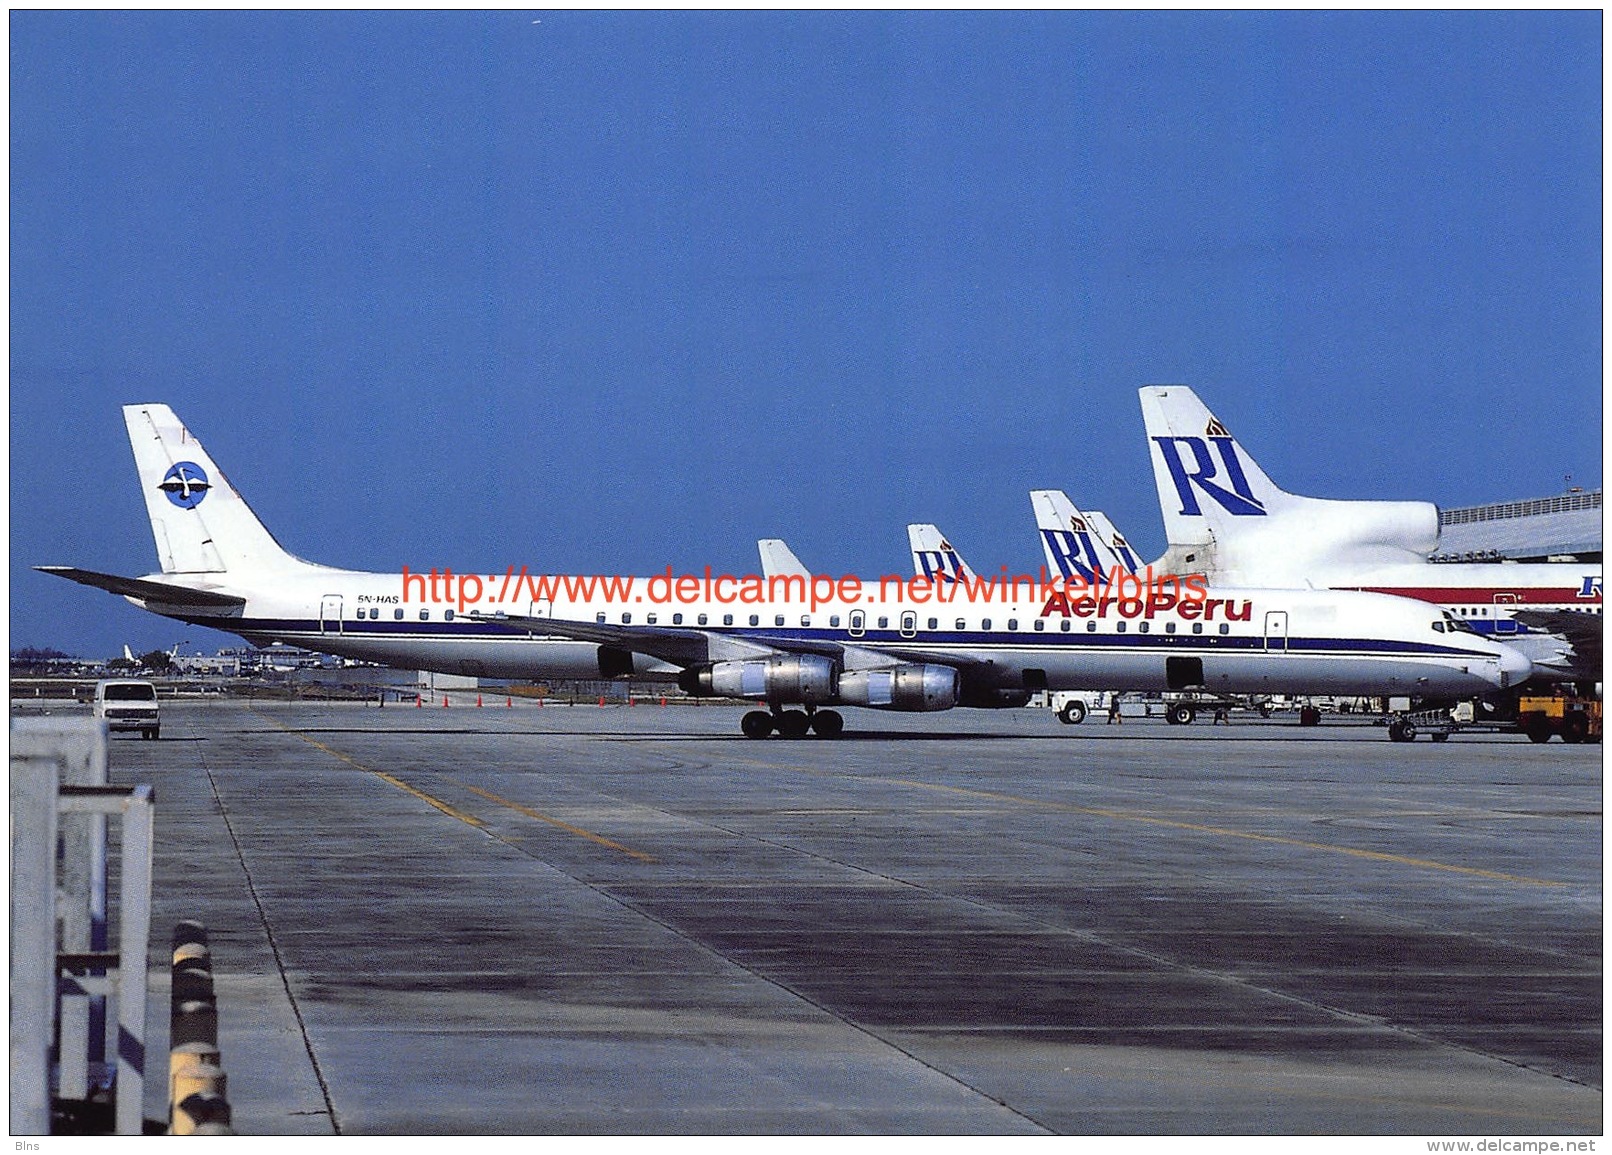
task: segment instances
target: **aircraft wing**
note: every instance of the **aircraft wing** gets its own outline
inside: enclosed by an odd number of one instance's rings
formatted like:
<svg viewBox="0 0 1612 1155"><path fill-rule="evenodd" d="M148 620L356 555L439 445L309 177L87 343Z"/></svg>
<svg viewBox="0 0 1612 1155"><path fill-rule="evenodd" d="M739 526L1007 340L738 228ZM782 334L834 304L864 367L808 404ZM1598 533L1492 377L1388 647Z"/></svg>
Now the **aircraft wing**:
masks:
<svg viewBox="0 0 1612 1155"><path fill-rule="evenodd" d="M206 607L221 609L245 607L246 599L236 595L142 579L131 578L64 566L35 566L36 570L121 595L171 605Z"/></svg>
<svg viewBox="0 0 1612 1155"><path fill-rule="evenodd" d="M1584 675L1600 681L1603 658L1603 632L1602 619L1599 615L1563 610L1518 610L1511 613L1514 619L1530 628L1537 629L1565 638L1572 647L1574 672L1583 671Z"/></svg>

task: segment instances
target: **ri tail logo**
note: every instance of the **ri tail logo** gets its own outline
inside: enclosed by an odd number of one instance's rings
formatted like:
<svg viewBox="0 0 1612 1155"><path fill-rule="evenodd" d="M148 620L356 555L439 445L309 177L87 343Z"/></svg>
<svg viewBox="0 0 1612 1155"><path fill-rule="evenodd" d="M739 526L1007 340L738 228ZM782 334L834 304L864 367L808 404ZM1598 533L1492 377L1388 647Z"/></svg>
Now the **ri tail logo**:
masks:
<svg viewBox="0 0 1612 1155"><path fill-rule="evenodd" d="M1603 578L1585 575L1582 580L1582 585L1576 596L1579 598L1600 600L1603 596Z"/></svg>
<svg viewBox="0 0 1612 1155"><path fill-rule="evenodd" d="M1211 419L1203 437L1156 436L1152 439L1158 446L1177 491L1183 516L1203 516L1200 495L1213 501L1233 517L1266 516L1267 512L1262 503L1256 499L1246 478L1234 439L1217 419ZM1192 455L1190 465L1184 456L1184 451Z"/></svg>
<svg viewBox="0 0 1612 1155"><path fill-rule="evenodd" d="M1101 584L1106 578L1092 543L1089 530L1085 522L1077 517L1071 519L1071 530L1044 529L1040 531L1049 554L1064 578L1079 577L1089 584Z"/></svg>
<svg viewBox="0 0 1612 1155"><path fill-rule="evenodd" d="M914 550L914 556L924 578L939 584L950 582L955 583L962 579L963 565L958 554L944 538L940 543L940 548L936 550Z"/></svg>

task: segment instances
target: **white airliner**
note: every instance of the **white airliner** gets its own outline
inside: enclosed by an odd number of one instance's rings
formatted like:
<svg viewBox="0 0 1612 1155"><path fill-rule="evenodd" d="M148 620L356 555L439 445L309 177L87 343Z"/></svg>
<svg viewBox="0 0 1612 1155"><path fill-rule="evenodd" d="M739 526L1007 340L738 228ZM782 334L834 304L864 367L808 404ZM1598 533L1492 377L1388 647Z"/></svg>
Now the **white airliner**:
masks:
<svg viewBox="0 0 1612 1155"><path fill-rule="evenodd" d="M1289 494L1276 486L1229 431L1186 386L1141 388L1140 398L1169 548L1154 566L1159 572L1203 574L1213 583L1371 591L1433 602L1472 628L1523 649L1543 675L1600 680L1602 572L1598 564L1431 563L1427 558L1437 547L1439 524L1437 507L1425 502L1329 500Z"/></svg>
<svg viewBox="0 0 1612 1155"><path fill-rule="evenodd" d="M1500 689L1528 676L1528 660L1423 604L1374 594L1246 589L1071 593L1022 582L968 600L954 583L898 583L900 589L838 587L825 601L806 603L804 577L780 598L757 576L722 590L722 579L680 602L657 601L647 579L550 577L546 597L529 601L507 597L511 574L433 576L356 572L303 562L281 548L192 435L165 405L124 407L162 571L137 579L65 567L39 568L113 593L162 616L233 632L259 645L276 642L405 668L517 678L635 677L676 681L691 693L749 698L770 708L745 715L745 734L837 734L844 725L835 704L910 711L1023 705L1032 690L1085 688L1154 690L1202 687L1219 692L1469 695ZM742 592L750 580L762 589L753 602ZM471 579L483 596L466 599Z"/></svg>

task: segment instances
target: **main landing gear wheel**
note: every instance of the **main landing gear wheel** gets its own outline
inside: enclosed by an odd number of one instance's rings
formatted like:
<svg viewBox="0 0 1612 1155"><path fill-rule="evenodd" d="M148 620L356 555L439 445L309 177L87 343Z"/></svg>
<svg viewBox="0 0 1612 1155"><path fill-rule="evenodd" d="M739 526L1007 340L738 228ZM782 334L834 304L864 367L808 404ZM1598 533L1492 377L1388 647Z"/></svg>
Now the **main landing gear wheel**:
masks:
<svg viewBox="0 0 1612 1155"><path fill-rule="evenodd" d="M773 716L767 712L758 710L746 713L741 722L741 729L746 736L752 738L767 738L773 730Z"/></svg>
<svg viewBox="0 0 1612 1155"><path fill-rule="evenodd" d="M844 723L842 715L833 710L818 710L810 719L812 728L818 736L825 738L838 738L843 731Z"/></svg>
<svg viewBox="0 0 1612 1155"><path fill-rule="evenodd" d="M1087 713L1086 705L1077 700L1072 700L1059 710L1057 716L1062 723L1071 725L1082 723Z"/></svg>
<svg viewBox="0 0 1612 1155"><path fill-rule="evenodd" d="M781 736L785 738L797 738L804 737L809 731L811 727L811 719L804 711L796 710L786 710L777 715L774 721Z"/></svg>

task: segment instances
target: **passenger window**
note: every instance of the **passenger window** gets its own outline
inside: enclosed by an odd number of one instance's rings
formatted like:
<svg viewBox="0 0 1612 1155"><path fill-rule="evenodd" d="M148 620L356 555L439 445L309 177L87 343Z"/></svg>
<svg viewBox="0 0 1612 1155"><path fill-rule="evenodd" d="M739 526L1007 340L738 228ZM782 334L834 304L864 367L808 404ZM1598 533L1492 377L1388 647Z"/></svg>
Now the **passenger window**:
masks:
<svg viewBox="0 0 1612 1155"><path fill-rule="evenodd" d="M1195 634L1203 634L1203 623L1199 622L1193 623L1192 632Z"/></svg>
<svg viewBox="0 0 1612 1155"><path fill-rule="evenodd" d="M749 624L753 627L759 625L759 615L753 614L749 618Z"/></svg>
<svg viewBox="0 0 1612 1155"><path fill-rule="evenodd" d="M966 623L964 618L959 617L956 621L955 626L956 630L961 631L966 629Z"/></svg>
<svg viewBox="0 0 1612 1155"><path fill-rule="evenodd" d="M1034 623L1034 630L1038 632L1044 631L1045 627L1045 623L1044 619L1037 618Z"/></svg>
<svg viewBox="0 0 1612 1155"><path fill-rule="evenodd" d="M404 610L400 608L394 610L394 620L403 620L404 616Z"/></svg>
<svg viewBox="0 0 1612 1155"><path fill-rule="evenodd" d="M1138 633L1146 633L1150 632L1150 623L1144 621L1138 624Z"/></svg>
<svg viewBox="0 0 1612 1155"><path fill-rule="evenodd" d="M931 617L933 618L928 619L928 623L927 628L930 630L936 630L938 627L938 619Z"/></svg>
<svg viewBox="0 0 1612 1155"><path fill-rule="evenodd" d="M982 620L981 630L988 631L992 628L992 620L988 618Z"/></svg>
<svg viewBox="0 0 1612 1155"><path fill-rule="evenodd" d="M421 621L428 621L430 616L430 611L427 609L421 609L419 613L419 617Z"/></svg>
<svg viewBox="0 0 1612 1155"><path fill-rule="evenodd" d="M672 625L681 625L683 621L683 613L674 613L672 620Z"/></svg>
<svg viewBox="0 0 1612 1155"><path fill-rule="evenodd" d="M1011 631L1017 630L1018 626L1018 619L1008 619L1007 628Z"/></svg>
<svg viewBox="0 0 1612 1155"><path fill-rule="evenodd" d="M883 629L888 628L888 616L880 616L877 621L878 628Z"/></svg>
<svg viewBox="0 0 1612 1155"><path fill-rule="evenodd" d="M455 613L451 608L444 611L444 621L450 621L454 620Z"/></svg>
<svg viewBox="0 0 1612 1155"><path fill-rule="evenodd" d="M379 608L371 608L369 614L370 620L378 620L379 616Z"/></svg>
<svg viewBox="0 0 1612 1155"><path fill-rule="evenodd" d="M606 617L605 613L601 612L596 614L596 622L603 625L606 621Z"/></svg>
<svg viewBox="0 0 1612 1155"><path fill-rule="evenodd" d="M658 615L654 613L647 614L646 624L655 625L657 622Z"/></svg>
<svg viewBox="0 0 1612 1155"><path fill-rule="evenodd" d="M734 616L731 614L725 614L723 618L723 624L726 626L732 626L734 622Z"/></svg>
<svg viewBox="0 0 1612 1155"><path fill-rule="evenodd" d="M621 624L631 624L631 612L623 612L621 619Z"/></svg>
<svg viewBox="0 0 1612 1155"><path fill-rule="evenodd" d="M1168 634L1175 634L1177 629L1176 623L1172 622L1167 622L1165 625L1165 632Z"/></svg>
<svg viewBox="0 0 1612 1155"><path fill-rule="evenodd" d="M802 615L801 620L801 626L804 628L810 626L810 615Z"/></svg>
<svg viewBox="0 0 1612 1155"><path fill-rule="evenodd" d="M785 620L784 615L780 614L775 616L775 626L780 627L784 626Z"/></svg>
<svg viewBox="0 0 1612 1155"><path fill-rule="evenodd" d="M1098 627L1097 622L1093 620L1088 620L1086 627L1088 632L1096 632Z"/></svg>
<svg viewBox="0 0 1612 1155"><path fill-rule="evenodd" d="M840 627L841 620L839 615L831 615L829 622L829 626L836 629Z"/></svg>
<svg viewBox="0 0 1612 1155"><path fill-rule="evenodd" d="M703 626L708 623L708 615L705 613L700 613L697 618L697 624Z"/></svg>
<svg viewBox="0 0 1612 1155"><path fill-rule="evenodd" d="M1223 635L1229 634L1229 625L1224 623L1219 625L1219 633Z"/></svg>
<svg viewBox="0 0 1612 1155"><path fill-rule="evenodd" d="M1070 632L1072 628L1072 622L1066 618L1061 621L1061 632Z"/></svg>
<svg viewBox="0 0 1612 1155"><path fill-rule="evenodd" d="M1116 633L1123 633L1127 632L1128 624L1125 620L1121 620L1116 623Z"/></svg>

